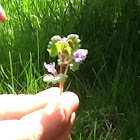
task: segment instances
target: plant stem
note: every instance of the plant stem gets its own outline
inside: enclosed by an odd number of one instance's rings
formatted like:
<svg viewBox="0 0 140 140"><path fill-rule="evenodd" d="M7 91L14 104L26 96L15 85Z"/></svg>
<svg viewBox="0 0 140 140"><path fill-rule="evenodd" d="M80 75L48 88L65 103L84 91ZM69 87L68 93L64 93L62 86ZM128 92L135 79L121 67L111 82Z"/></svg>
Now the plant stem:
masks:
<svg viewBox="0 0 140 140"><path fill-rule="evenodd" d="M60 82L59 86L60 88L60 94L62 94L64 89L64 82Z"/></svg>
<svg viewBox="0 0 140 140"><path fill-rule="evenodd" d="M54 73L53 74L56 78L58 75L57 71Z"/></svg>
<svg viewBox="0 0 140 140"><path fill-rule="evenodd" d="M59 86L60 88L60 94L62 94L64 89L64 82L60 82ZM60 73L63 73L63 70L64 64L61 64L60 69Z"/></svg>
<svg viewBox="0 0 140 140"><path fill-rule="evenodd" d="M64 74L66 75L68 71L69 66L69 62L66 66Z"/></svg>
<svg viewBox="0 0 140 140"><path fill-rule="evenodd" d="M61 64L60 69L60 73L63 73L63 68L64 64Z"/></svg>

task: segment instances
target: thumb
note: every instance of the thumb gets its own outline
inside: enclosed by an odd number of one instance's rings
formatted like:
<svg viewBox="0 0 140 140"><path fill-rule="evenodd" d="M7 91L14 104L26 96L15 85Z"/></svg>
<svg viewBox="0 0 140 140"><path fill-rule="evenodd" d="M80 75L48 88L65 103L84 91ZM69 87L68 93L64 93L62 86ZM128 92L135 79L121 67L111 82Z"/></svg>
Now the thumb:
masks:
<svg viewBox="0 0 140 140"><path fill-rule="evenodd" d="M55 99L48 104L45 108L32 113L25 116L21 119L22 123L26 126L23 128L25 128L24 132L29 133L29 132L33 134L35 137L39 134L40 139L47 140L53 140L60 139L60 136L65 138L68 136L69 136L71 128L71 123L74 121L75 113L74 113L77 109L79 104L79 100L76 94L75 94L71 92L65 92L56 99ZM32 130L33 132L30 131ZM62 138L61 140L63 140Z"/></svg>

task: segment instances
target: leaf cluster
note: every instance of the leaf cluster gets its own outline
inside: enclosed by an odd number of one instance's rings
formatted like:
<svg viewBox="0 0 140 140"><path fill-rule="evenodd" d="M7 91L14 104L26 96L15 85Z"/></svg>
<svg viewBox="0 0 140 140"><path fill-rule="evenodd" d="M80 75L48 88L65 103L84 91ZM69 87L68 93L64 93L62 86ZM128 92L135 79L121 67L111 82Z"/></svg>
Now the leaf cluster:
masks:
<svg viewBox="0 0 140 140"><path fill-rule="evenodd" d="M65 37L63 38L62 38L58 35L52 37L50 43L49 41L48 49L47 49L49 53L49 55L52 57L56 57L57 55L60 59L60 55L62 55L66 57L67 57L67 59L71 57L74 52L79 48L80 48L80 41L79 36L75 34L70 34L72 35L68 35L66 39Z"/></svg>

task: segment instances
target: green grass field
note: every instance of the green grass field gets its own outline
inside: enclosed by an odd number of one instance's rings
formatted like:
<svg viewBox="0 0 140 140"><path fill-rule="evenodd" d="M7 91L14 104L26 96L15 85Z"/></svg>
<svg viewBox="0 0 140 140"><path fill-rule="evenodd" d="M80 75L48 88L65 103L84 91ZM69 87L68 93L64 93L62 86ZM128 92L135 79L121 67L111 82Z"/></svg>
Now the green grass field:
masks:
<svg viewBox="0 0 140 140"><path fill-rule="evenodd" d="M7 93L18 94L22 93L27 94L33 94L50 87L42 81L42 76L47 72L43 67L43 61L50 62L55 59L49 58L47 51L47 46L50 40L53 35L67 36L68 34L75 33L81 37L82 47L88 49L89 53L87 58L83 65L80 66L80 70L74 73L69 70L69 78L66 83L65 89L75 92L79 96L80 104L72 133L71 140L140 140L140 102L139 104L140 97L140 31L140 4L138 0L132 0L127 1L118 0L116 1L108 0L28 0L1 0L0 3L3 7L7 15L7 23L0 23L0 93Z"/></svg>

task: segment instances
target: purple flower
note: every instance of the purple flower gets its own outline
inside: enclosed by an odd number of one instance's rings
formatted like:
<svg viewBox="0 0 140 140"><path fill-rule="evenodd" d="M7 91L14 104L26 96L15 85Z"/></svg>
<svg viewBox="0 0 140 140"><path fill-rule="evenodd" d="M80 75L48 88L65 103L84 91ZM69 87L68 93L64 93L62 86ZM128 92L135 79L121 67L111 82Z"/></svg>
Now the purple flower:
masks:
<svg viewBox="0 0 140 140"><path fill-rule="evenodd" d="M75 61L75 62L79 63L86 59L86 54L87 56L88 51L84 49L78 49L75 53L74 51L73 58Z"/></svg>
<svg viewBox="0 0 140 140"><path fill-rule="evenodd" d="M44 66L47 70L48 72L55 73L56 71L55 67L55 63L54 62L49 64L48 65L45 61L44 63Z"/></svg>

